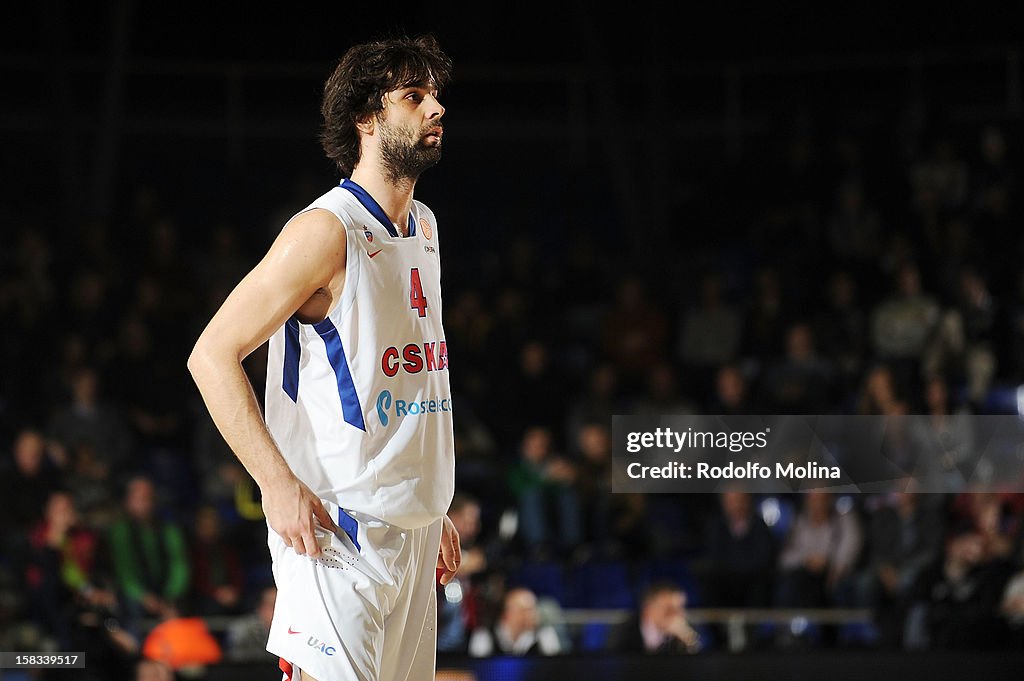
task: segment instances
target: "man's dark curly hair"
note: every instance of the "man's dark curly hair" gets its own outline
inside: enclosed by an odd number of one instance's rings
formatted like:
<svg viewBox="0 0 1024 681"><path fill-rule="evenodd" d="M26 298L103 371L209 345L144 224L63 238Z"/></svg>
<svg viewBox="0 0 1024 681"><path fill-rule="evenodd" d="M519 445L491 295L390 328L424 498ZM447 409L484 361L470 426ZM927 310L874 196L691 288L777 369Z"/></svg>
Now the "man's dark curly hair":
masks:
<svg viewBox="0 0 1024 681"><path fill-rule="evenodd" d="M356 124L383 110L385 94L399 88L429 84L439 90L449 82L452 66L451 61L441 50L432 34L413 38L388 39L355 46L347 51L325 84L321 112L324 120L320 138L326 156L335 162L343 175L349 175L360 159L360 142Z"/></svg>

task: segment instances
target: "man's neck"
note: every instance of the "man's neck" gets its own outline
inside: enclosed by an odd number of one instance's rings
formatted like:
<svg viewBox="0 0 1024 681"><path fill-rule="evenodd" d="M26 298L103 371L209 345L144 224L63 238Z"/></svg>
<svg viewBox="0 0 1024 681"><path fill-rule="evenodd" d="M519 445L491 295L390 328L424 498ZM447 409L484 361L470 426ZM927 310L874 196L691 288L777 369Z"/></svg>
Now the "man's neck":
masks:
<svg viewBox="0 0 1024 681"><path fill-rule="evenodd" d="M361 164L354 169L351 175L352 180L368 192L384 211L387 216L404 236L407 229L408 218L412 202L415 183L415 178L401 178L394 182L389 181L380 169L366 166Z"/></svg>

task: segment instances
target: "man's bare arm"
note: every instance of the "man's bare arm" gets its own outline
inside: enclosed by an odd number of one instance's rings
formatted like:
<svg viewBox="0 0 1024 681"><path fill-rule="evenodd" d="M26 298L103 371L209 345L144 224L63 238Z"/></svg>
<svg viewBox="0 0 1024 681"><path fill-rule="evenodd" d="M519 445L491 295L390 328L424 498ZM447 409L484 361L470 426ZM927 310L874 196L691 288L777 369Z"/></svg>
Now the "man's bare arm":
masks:
<svg viewBox="0 0 1024 681"><path fill-rule="evenodd" d="M261 489L265 514L270 525L296 552L317 556L319 552L314 533L314 516L327 528L336 530L336 526L318 498L293 474L269 433L252 387L242 368L241 361L262 344L320 289L329 289L331 282L345 276L345 231L337 217L327 211L316 209L297 216L284 228L263 259L233 290L199 337L188 361L188 366L215 424L230 447Z"/></svg>

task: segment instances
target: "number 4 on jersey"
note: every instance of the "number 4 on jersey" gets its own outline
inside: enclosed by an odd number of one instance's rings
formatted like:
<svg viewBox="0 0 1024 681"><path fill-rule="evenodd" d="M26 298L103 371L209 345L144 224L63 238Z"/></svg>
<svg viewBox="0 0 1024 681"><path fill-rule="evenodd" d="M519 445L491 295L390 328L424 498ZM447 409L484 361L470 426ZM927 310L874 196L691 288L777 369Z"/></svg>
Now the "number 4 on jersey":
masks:
<svg viewBox="0 0 1024 681"><path fill-rule="evenodd" d="M428 304L426 297L424 295L420 279L418 268L411 268L410 302L411 308L417 310L418 316L422 318L426 316L426 311Z"/></svg>

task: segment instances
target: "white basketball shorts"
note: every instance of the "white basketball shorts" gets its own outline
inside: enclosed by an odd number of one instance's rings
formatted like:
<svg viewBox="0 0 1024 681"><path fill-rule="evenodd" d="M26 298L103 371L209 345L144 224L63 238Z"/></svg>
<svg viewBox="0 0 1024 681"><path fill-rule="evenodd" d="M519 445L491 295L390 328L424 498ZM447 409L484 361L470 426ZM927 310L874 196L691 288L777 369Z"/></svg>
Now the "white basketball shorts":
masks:
<svg viewBox="0 0 1024 681"><path fill-rule="evenodd" d="M278 593L267 649L281 658L285 678L300 679L300 671L320 681L433 681L436 655L436 611L435 570L442 529L441 518L428 526L412 530L398 528L361 513L344 511L331 501L324 501L325 507L343 530L338 535L317 527L317 539L322 551L320 559L297 554L286 546L279 535L268 527L268 539Z"/></svg>

